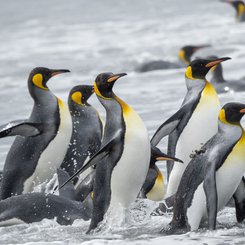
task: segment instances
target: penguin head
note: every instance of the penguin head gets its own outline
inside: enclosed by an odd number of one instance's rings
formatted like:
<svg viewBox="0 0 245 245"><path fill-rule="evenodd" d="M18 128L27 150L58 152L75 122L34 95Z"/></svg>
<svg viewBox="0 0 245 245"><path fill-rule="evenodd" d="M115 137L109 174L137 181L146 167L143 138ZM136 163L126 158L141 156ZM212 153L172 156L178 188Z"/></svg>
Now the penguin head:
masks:
<svg viewBox="0 0 245 245"><path fill-rule="evenodd" d="M94 84L94 88L96 95L100 97L105 99L109 99L113 97L113 91L112 91L114 83L121 77L127 75L126 73L112 74L114 73L109 72L107 73L102 73L97 76Z"/></svg>
<svg viewBox="0 0 245 245"><path fill-rule="evenodd" d="M182 63L187 64L187 65L190 64L191 60L191 56L198 50L202 48L208 47L211 45L202 45L196 46L189 45L182 47L179 52L178 56Z"/></svg>
<svg viewBox="0 0 245 245"><path fill-rule="evenodd" d="M245 113L245 104L240 103L236 103L232 102L234 103L228 103L224 105L219 114L219 120L223 123L227 124L231 124L240 125L240 121L243 116Z"/></svg>
<svg viewBox="0 0 245 245"><path fill-rule="evenodd" d="M79 105L83 105L87 104L87 101L94 92L94 87L89 85L80 85L73 87L70 92L69 97L73 102Z"/></svg>
<svg viewBox="0 0 245 245"><path fill-rule="evenodd" d="M222 2L224 2L228 3L235 8L237 17L238 19L244 12L245 14L245 5L243 1L238 1L226 0L222 0Z"/></svg>
<svg viewBox="0 0 245 245"><path fill-rule="evenodd" d="M70 72L69 70L65 69L50 69L43 67L35 67L31 72L29 76L28 82L29 88L34 88L32 87L38 88L44 90L49 90L47 86L47 83L50 78L56 75L63 73Z"/></svg>
<svg viewBox="0 0 245 245"><path fill-rule="evenodd" d="M205 77L210 69L220 63L227 60L232 59L228 57L222 57L224 58L206 59L196 59L190 63L188 67L186 68L186 72L185 74L186 78L193 80L198 79L205 79Z"/></svg>
<svg viewBox="0 0 245 245"><path fill-rule="evenodd" d="M183 161L177 158L173 157L171 157L165 154L161 151L160 150L160 149L155 146L151 145L151 159L150 163L151 165L155 164L156 161L162 161L171 160L183 163Z"/></svg>

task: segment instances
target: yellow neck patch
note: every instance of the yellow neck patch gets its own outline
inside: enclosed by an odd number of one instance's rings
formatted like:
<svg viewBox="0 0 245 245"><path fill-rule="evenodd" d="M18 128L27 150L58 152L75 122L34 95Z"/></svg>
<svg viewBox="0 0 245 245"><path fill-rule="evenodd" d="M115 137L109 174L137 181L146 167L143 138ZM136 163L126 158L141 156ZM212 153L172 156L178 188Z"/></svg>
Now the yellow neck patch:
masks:
<svg viewBox="0 0 245 245"><path fill-rule="evenodd" d="M107 98L102 95L99 90L97 86L96 82L94 82L94 90L97 96L98 96L106 100L110 100L112 98Z"/></svg>
<svg viewBox="0 0 245 245"><path fill-rule="evenodd" d="M43 85L43 78L42 74L38 73L39 74L35 74L32 79L32 81L35 86L44 90L48 90L48 88L44 86Z"/></svg>
<svg viewBox="0 0 245 245"><path fill-rule="evenodd" d="M190 66L189 65L186 69L186 74L185 74L188 79L194 80L193 76L192 75L192 67Z"/></svg>
<svg viewBox="0 0 245 245"><path fill-rule="evenodd" d="M82 93L77 91L78 92L74 92L71 96L71 98L76 104L83 105L82 100Z"/></svg>
<svg viewBox="0 0 245 245"><path fill-rule="evenodd" d="M238 18L240 18L245 12L245 5L241 4L239 4L238 9Z"/></svg>
<svg viewBox="0 0 245 245"><path fill-rule="evenodd" d="M227 124L229 124L226 119L225 114L225 110L223 109L222 108L219 114L219 120L224 123Z"/></svg>
<svg viewBox="0 0 245 245"><path fill-rule="evenodd" d="M188 64L190 63L185 59L185 51L182 49L180 50L178 55L180 60L185 63Z"/></svg>
<svg viewBox="0 0 245 245"><path fill-rule="evenodd" d="M121 105L123 112L124 115L126 115L132 111L132 108L128 105L122 100L118 97L116 96L115 95L115 100Z"/></svg>

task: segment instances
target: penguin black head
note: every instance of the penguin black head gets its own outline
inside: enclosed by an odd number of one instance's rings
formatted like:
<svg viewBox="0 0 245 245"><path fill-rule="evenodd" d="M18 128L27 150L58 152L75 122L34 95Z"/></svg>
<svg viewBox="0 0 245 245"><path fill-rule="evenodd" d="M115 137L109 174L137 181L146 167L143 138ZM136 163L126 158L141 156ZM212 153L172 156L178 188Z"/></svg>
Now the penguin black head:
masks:
<svg viewBox="0 0 245 245"><path fill-rule="evenodd" d="M151 160L150 165L155 164L156 161L158 161L171 160L183 163L184 162L179 159L174 157L171 157L165 154L161 151L160 150L160 149L155 146L152 146L151 144Z"/></svg>
<svg viewBox="0 0 245 245"><path fill-rule="evenodd" d="M94 87L96 95L100 97L105 99L109 99L112 98L113 94L112 89L115 82L121 77L127 75L126 73L112 74L114 73L109 72L107 73L102 73L97 76L94 85Z"/></svg>
<svg viewBox="0 0 245 245"><path fill-rule="evenodd" d="M70 92L69 97L73 102L79 105L82 105L87 104L87 101L94 92L94 87L89 85L80 85L73 87Z"/></svg>
<svg viewBox="0 0 245 245"><path fill-rule="evenodd" d="M228 3L235 8L237 16L238 19L244 12L245 14L245 5L243 1L238 1L226 0L222 0L222 2L224 2Z"/></svg>
<svg viewBox="0 0 245 245"><path fill-rule="evenodd" d="M186 70L186 74L185 74L188 79L193 79L191 80L198 79L205 79L205 77L210 69L220 63L227 60L232 59L228 57L222 57L224 58L208 59L210 60L204 59L197 59L191 62L187 68Z"/></svg>
<svg viewBox="0 0 245 245"><path fill-rule="evenodd" d="M245 104L239 103L228 103L224 105L220 112L219 116L219 120L224 123L228 124L232 124L239 125L241 119L245 113Z"/></svg>
<svg viewBox="0 0 245 245"><path fill-rule="evenodd" d="M186 64L190 64L191 60L191 56L198 50L202 48L208 47L211 45L202 45L196 46L189 45L182 47L180 50L178 55L180 60L184 63Z"/></svg>
<svg viewBox="0 0 245 245"><path fill-rule="evenodd" d="M35 86L36 87L44 90L48 90L47 83L50 78L56 75L63 73L70 72L69 70L65 69L50 69L43 67L37 67L33 69L30 74L29 77L28 81L29 87Z"/></svg>

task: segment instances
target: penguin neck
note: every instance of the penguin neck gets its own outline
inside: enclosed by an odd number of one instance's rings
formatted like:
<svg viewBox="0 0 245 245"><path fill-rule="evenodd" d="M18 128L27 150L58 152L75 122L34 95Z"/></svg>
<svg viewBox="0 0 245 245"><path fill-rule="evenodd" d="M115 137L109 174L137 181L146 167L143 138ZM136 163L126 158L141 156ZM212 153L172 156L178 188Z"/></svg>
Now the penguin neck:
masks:
<svg viewBox="0 0 245 245"><path fill-rule="evenodd" d="M83 104L81 104L81 105L74 102L70 99L69 98L68 103L69 109L72 116L80 116L85 113L86 113L87 109L91 108L91 105L86 102Z"/></svg>
<svg viewBox="0 0 245 245"><path fill-rule="evenodd" d="M226 135L226 138L230 140L231 142L234 138L234 141L237 141L244 133L244 131L240 123L238 124L224 123L219 120L218 123L218 133L221 134Z"/></svg>
<svg viewBox="0 0 245 245"><path fill-rule="evenodd" d="M211 83L224 83L226 82L223 76L222 66L221 65L217 65L214 69L212 73Z"/></svg>
<svg viewBox="0 0 245 245"><path fill-rule="evenodd" d="M186 77L186 85L188 92L191 91L191 92L194 91L202 91L206 84L208 83L206 79L190 79Z"/></svg>
<svg viewBox="0 0 245 245"><path fill-rule="evenodd" d="M38 105L50 105L50 103L58 99L56 97L50 90L46 90L39 88L33 87L35 88L29 88L29 92L34 101L35 104Z"/></svg>

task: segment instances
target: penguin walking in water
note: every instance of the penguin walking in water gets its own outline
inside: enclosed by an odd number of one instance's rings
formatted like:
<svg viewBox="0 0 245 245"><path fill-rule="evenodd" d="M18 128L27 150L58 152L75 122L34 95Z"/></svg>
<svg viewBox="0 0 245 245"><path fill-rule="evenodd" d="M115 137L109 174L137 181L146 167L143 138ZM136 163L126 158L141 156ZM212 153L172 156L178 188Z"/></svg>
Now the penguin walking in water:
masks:
<svg viewBox="0 0 245 245"><path fill-rule="evenodd" d="M77 219L89 220L91 217L92 208L88 206L86 206L80 202L75 201L75 192L74 187L72 183L71 183L61 190L60 189L59 195L47 194L38 192L28 193L10 197L4 200L0 201L0 226L15 225L15 224L28 223L38 222L44 219L52 219L56 218L57 223L64 225L69 225L73 223ZM69 176L65 171L58 169L57 174L59 183L63 183Z"/></svg>
<svg viewBox="0 0 245 245"><path fill-rule="evenodd" d="M69 70L57 70L40 67L31 70L28 80L28 86L29 92L34 101L33 109L29 119L11 122L5 125L0 128L0 137L13 136L18 135L12 145L7 155L3 171L3 175L0 194L0 199L4 199L14 195L30 192L37 185L51 179L62 162L64 158L71 138L72 130L72 122L69 110L66 104L52 93L47 86L48 80L52 77L59 74L69 72Z"/></svg>
<svg viewBox="0 0 245 245"><path fill-rule="evenodd" d="M178 55L180 62L181 63L175 63L167 61L159 60L149 62L142 65L136 69L139 72L146 72L156 70L170 69L181 68L186 67L191 61L191 56L197 51L203 48L208 47L210 46L208 45L200 45L198 46L188 45L183 47L182 47L179 52Z"/></svg>
<svg viewBox="0 0 245 245"><path fill-rule="evenodd" d="M215 88L218 93L234 92L238 92L245 91L245 78L241 78L240 80L229 81L225 79L224 80L222 64L217 64L216 66L212 67L210 71L211 75L210 81L211 83ZM213 56L211 56L207 58L210 59L216 59L219 57Z"/></svg>
<svg viewBox="0 0 245 245"><path fill-rule="evenodd" d="M142 120L134 110L117 96L113 92L113 85L119 78L126 75L125 73L118 74L108 73L102 73L97 76L94 86L96 95L106 111L106 121L101 149L91 158L89 162L80 169L77 173L78 174L96 163L96 174L93 192L93 212L89 230L90 231L96 228L99 222L103 220L106 213L109 215L106 218L125 214L124 210L135 200L145 180L149 168L151 147L147 130ZM59 187L61 188L69 181L75 178L76 174Z"/></svg>
<svg viewBox="0 0 245 245"><path fill-rule="evenodd" d="M94 87L87 85L80 85L74 87L70 92L68 100L68 103L72 119L73 130L70 144L63 162L61 168L66 170L71 177L77 170L81 168L86 161L100 149L102 135L103 129L101 120L99 115L95 108L90 105L87 101L94 92Z"/></svg>
<svg viewBox="0 0 245 245"><path fill-rule="evenodd" d="M220 0L223 2L228 3L233 7L235 8L236 12L236 18L238 22L244 22L245 20L245 4L244 2L239 0L240 1L234 0L236 1L230 0Z"/></svg>
<svg viewBox="0 0 245 245"><path fill-rule="evenodd" d="M153 201L161 201L164 197L166 193L166 191L164 181L164 177L161 172L159 168L156 165L156 161L173 160L173 161L182 162L182 161L176 158L167 156L167 155L163 153L156 147L152 146L151 151L150 167L149 168L146 179L143 185L139 194L139 197L149 199Z"/></svg>
<svg viewBox="0 0 245 245"><path fill-rule="evenodd" d="M156 146L162 138L169 135L168 148L168 155L173 156L178 156L185 164L180 164L168 161L167 165L168 183L166 197L169 197L176 193L180 181L183 173L187 165L191 159L190 155L196 150L199 150L201 146L217 132L218 127L217 118L220 109L220 105L216 91L211 84L207 81L205 77L210 69L214 66L231 58L225 57L211 60L199 59L192 61L186 70L185 76L186 80L187 92L181 107L178 111L161 125L151 139L151 145Z"/></svg>
<svg viewBox="0 0 245 245"><path fill-rule="evenodd" d="M198 229L201 221L207 219L209 229L216 229L216 222L217 212L225 206L237 189L242 178L245 172L245 133L240 124L241 119L245 113L245 104L237 103L227 103L221 110L219 114L219 123L218 132L203 146L204 152L196 155L187 167L180 182L178 190L176 194L174 205L174 212L172 220L167 228L167 232L175 232L192 231ZM243 221L245 211L244 204L238 206L237 216L239 221Z"/></svg>

